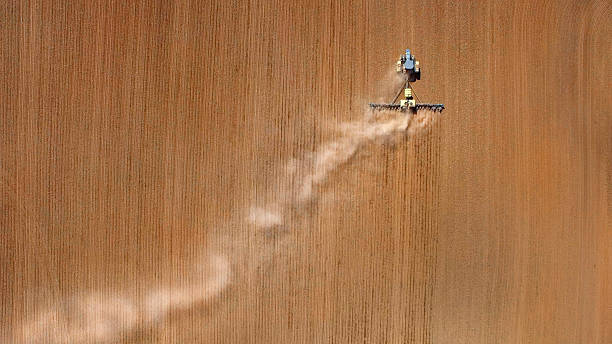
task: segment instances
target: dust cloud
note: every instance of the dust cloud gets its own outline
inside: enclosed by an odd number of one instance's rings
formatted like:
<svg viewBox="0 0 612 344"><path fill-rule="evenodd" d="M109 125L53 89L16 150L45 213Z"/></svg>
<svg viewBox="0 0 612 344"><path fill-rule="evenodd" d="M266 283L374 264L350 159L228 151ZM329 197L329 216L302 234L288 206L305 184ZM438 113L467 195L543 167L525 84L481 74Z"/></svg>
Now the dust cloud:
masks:
<svg viewBox="0 0 612 344"><path fill-rule="evenodd" d="M390 111L367 112L363 119L337 125L335 138L323 143L319 149L299 159L293 159L286 164L279 183L270 189L271 196L265 204L253 205L235 221L221 226L214 244L221 252L215 255L208 253L202 264L198 264L188 273L177 280L181 285L142 291L124 295L97 293L75 296L40 312L21 328L20 342L31 343L81 343L85 342L108 343L124 340L135 332L160 325L169 314L188 310L206 304L217 297L232 283L240 283L241 278L236 274L244 272L244 262L259 265L267 251L264 244L249 248L244 237L250 235L244 226L269 232L282 227L293 217L306 213L309 205L316 201L319 194L329 177L345 166L370 144L383 144L394 145L402 139L413 136L429 127L437 116L434 112L425 110L413 115ZM224 232L243 231L237 235Z"/></svg>
<svg viewBox="0 0 612 344"><path fill-rule="evenodd" d="M177 287L153 289L145 292L143 296L94 293L73 297L41 312L21 329L19 342L36 344L42 343L113 343L129 337L130 333L137 330L152 327L164 320L167 315L205 303L219 294L230 282L230 271L228 259L220 256L209 256L203 264L195 266L187 278L191 283Z"/></svg>
<svg viewBox="0 0 612 344"><path fill-rule="evenodd" d="M366 147L371 144L395 144L399 139L412 136L431 125L435 118L435 113L431 111L421 111L413 116L391 111L379 111L376 116L371 113L361 121L350 122L341 124L338 129L340 135L335 139L323 144L319 150L310 154L301 160L291 160L285 168L285 175L281 183L272 190L273 200L262 206L252 206L248 218L250 223L264 229L269 229L283 224L286 217L293 211L300 211L318 197L318 189L324 185L329 176L347 163Z"/></svg>

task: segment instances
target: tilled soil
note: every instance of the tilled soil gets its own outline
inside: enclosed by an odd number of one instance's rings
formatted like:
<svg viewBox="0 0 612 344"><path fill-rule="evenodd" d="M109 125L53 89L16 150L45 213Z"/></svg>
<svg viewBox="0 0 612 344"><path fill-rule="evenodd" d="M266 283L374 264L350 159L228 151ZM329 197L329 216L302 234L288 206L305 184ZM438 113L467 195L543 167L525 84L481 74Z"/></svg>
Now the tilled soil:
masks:
<svg viewBox="0 0 612 344"><path fill-rule="evenodd" d="M609 89L612 72L612 5L607 1L367 1L355 2L327 1L32 1L4 1L0 6L0 179L0 341L20 343L604 343L612 342L612 99ZM421 111L411 121L397 114L367 112L367 103L392 100L399 85L393 71L395 60L408 47L422 64L422 79L413 84L421 102L446 103L442 115Z"/></svg>

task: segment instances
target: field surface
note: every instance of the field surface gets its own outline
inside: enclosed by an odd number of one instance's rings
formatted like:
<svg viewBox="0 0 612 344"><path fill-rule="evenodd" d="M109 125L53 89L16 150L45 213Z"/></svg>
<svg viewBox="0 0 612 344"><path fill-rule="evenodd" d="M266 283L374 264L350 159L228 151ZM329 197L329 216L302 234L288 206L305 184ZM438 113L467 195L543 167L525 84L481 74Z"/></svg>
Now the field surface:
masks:
<svg viewBox="0 0 612 344"><path fill-rule="evenodd" d="M5 0L0 5L0 343L612 343L612 4L608 1L365 1L51 1ZM423 111L413 117L382 113L375 117L365 110L369 101L389 101L400 86L392 72L396 59L408 47L422 64L422 79L413 86L421 101L446 103L442 115Z"/></svg>

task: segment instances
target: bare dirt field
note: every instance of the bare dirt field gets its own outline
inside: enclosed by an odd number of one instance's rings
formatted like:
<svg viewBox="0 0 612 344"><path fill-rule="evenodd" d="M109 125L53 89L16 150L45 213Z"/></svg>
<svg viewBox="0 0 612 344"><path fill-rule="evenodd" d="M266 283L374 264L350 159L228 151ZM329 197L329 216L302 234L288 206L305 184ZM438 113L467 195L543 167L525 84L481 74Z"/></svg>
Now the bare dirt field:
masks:
<svg viewBox="0 0 612 344"><path fill-rule="evenodd" d="M9 0L0 2L0 343L612 343L612 42L612 4L608 1L279 1L47 1ZM413 85L421 100L446 103L442 114L422 110L412 118L399 113L368 113L367 102L392 99L399 85L392 66L406 47L411 49L422 65L422 79Z"/></svg>

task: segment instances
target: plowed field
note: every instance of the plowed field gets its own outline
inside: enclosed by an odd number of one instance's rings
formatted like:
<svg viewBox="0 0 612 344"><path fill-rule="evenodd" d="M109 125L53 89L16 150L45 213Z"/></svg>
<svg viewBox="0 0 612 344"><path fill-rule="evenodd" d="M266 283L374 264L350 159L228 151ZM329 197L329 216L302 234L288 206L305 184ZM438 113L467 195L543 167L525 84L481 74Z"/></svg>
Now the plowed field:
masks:
<svg viewBox="0 0 612 344"><path fill-rule="evenodd" d="M73 1L7 0L0 3L0 342L15 343L612 343L612 52L612 4L608 1L316 1ZM443 114L422 111L415 115L367 112L367 102L391 100L401 86L393 73L395 60L408 47L422 64L422 79L413 85L421 101L446 103Z"/></svg>

